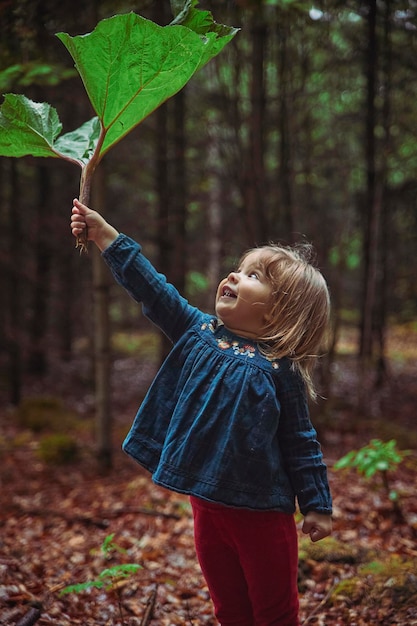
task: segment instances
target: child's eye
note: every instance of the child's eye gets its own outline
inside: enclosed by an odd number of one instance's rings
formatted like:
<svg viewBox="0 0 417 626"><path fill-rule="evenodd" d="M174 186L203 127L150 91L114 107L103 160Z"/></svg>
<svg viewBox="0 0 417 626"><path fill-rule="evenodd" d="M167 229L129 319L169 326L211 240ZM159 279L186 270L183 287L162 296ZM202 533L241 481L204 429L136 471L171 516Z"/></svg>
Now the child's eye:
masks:
<svg viewBox="0 0 417 626"><path fill-rule="evenodd" d="M259 276L257 272L253 271L249 273L249 277L253 277L257 279L259 279Z"/></svg>

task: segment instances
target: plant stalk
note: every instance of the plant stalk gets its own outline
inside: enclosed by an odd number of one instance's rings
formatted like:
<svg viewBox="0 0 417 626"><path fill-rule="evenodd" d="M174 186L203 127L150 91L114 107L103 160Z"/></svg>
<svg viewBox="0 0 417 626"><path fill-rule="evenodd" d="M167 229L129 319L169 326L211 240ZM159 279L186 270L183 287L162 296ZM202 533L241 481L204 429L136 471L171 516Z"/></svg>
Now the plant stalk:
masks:
<svg viewBox="0 0 417 626"><path fill-rule="evenodd" d="M106 133L102 125L99 138L93 154L91 158L82 168L80 182L79 201L88 206L90 199L92 182L92 178L95 170L101 159L100 155L100 151L104 141ZM88 253L88 229L86 228L76 239L76 248L80 248L80 254L84 253Z"/></svg>
<svg viewBox="0 0 417 626"><path fill-rule="evenodd" d="M84 204L88 206L90 199L92 177L95 169L95 164L91 167L92 160L88 164L83 167L80 182L79 201ZM88 228L85 228L83 232L76 237L76 248L80 250L80 254L84 253L88 253Z"/></svg>

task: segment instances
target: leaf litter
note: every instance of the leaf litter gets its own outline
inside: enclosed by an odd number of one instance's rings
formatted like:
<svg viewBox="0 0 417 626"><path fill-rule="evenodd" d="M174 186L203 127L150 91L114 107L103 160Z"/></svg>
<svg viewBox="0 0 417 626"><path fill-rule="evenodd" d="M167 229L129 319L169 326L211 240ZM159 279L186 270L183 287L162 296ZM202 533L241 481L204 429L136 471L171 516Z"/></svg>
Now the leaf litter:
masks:
<svg viewBox="0 0 417 626"><path fill-rule="evenodd" d="M139 563L143 569L119 583L125 625L141 626L150 601L154 598L154 605L146 623L164 626L178 625L216 625L207 588L198 566L194 548L192 515L187 497L167 491L154 485L147 473L122 453L120 445L134 411L131 400L123 406L122 395L116 392L119 416L114 431L114 467L108 474L99 473L94 456L94 441L90 429L77 431L82 451L77 461L61 466L44 464L37 456L41 434L23 431L7 410L0 413L0 625L14 626L33 608L41 610L37 625L122 626L115 589L99 589L59 596L65 586L93 579L105 568L122 563ZM404 515L402 523L395 519L391 502L385 497L377 478L367 481L354 472L333 472L332 465L346 450L363 445L368 433L360 431L355 434L343 427L342 421L352 418L345 406L336 431L329 430L324 437L324 450L334 458L327 459L334 502L334 536L314 545L300 533L300 618L303 625L349 626L376 625L417 626L417 516L416 482L417 454L415 448L392 475L392 484L398 494ZM110 533L122 550L105 561L99 547ZM398 398L398 378L394 385L393 404ZM401 417L406 426L412 417L408 414ZM407 389L407 408L412 406Z"/></svg>

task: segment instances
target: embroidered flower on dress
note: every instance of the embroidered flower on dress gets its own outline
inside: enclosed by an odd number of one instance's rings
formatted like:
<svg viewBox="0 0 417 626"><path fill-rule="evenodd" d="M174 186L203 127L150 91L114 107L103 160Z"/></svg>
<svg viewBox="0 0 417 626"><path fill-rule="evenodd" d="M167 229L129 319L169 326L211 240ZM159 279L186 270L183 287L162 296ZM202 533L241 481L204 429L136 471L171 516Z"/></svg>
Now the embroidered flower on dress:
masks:
<svg viewBox="0 0 417 626"><path fill-rule="evenodd" d="M215 322L214 320L210 320L210 322L206 323L208 322L203 323L201 327L201 330L207 330L207 329L214 333L216 329Z"/></svg>
<svg viewBox="0 0 417 626"><path fill-rule="evenodd" d="M235 355L239 355L246 356L250 358L255 358L256 350L254 346L250 344L243 343L237 340L230 341L226 336L216 337L217 343L220 349L225 350L231 349ZM209 330L214 334L216 330L217 324L215 320L210 320L210 322L204 322L201 327L201 330ZM264 357L270 362L273 369L279 369L279 362L266 356Z"/></svg>
<svg viewBox="0 0 417 626"><path fill-rule="evenodd" d="M241 345L238 341L234 341L232 345L232 347L234 354L238 355L239 354L252 358L255 356L255 348L251 345L245 344Z"/></svg>

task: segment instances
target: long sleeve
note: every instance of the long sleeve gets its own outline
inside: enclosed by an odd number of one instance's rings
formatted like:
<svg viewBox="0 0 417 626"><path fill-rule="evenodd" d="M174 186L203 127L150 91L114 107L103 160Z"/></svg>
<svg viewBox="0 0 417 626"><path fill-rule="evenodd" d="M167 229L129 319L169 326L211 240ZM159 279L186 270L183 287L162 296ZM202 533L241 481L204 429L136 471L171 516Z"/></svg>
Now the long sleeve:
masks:
<svg viewBox="0 0 417 626"><path fill-rule="evenodd" d="M144 314L155 324L174 342L192 325L197 317L201 315L200 311L191 305L178 292L174 286L168 283L164 275L159 273L142 253L140 245L125 235L120 234L117 238L102 254L103 258L110 268L117 282L126 289L133 299L142 304Z"/></svg>
<svg viewBox="0 0 417 626"><path fill-rule="evenodd" d="M296 495L301 512L305 514L310 511L332 514L332 501L327 476L327 470L315 429L310 420L306 395L303 383L296 373L289 371L282 389L280 389L279 398L281 406L281 413L278 437L284 460L285 467Z"/></svg>

